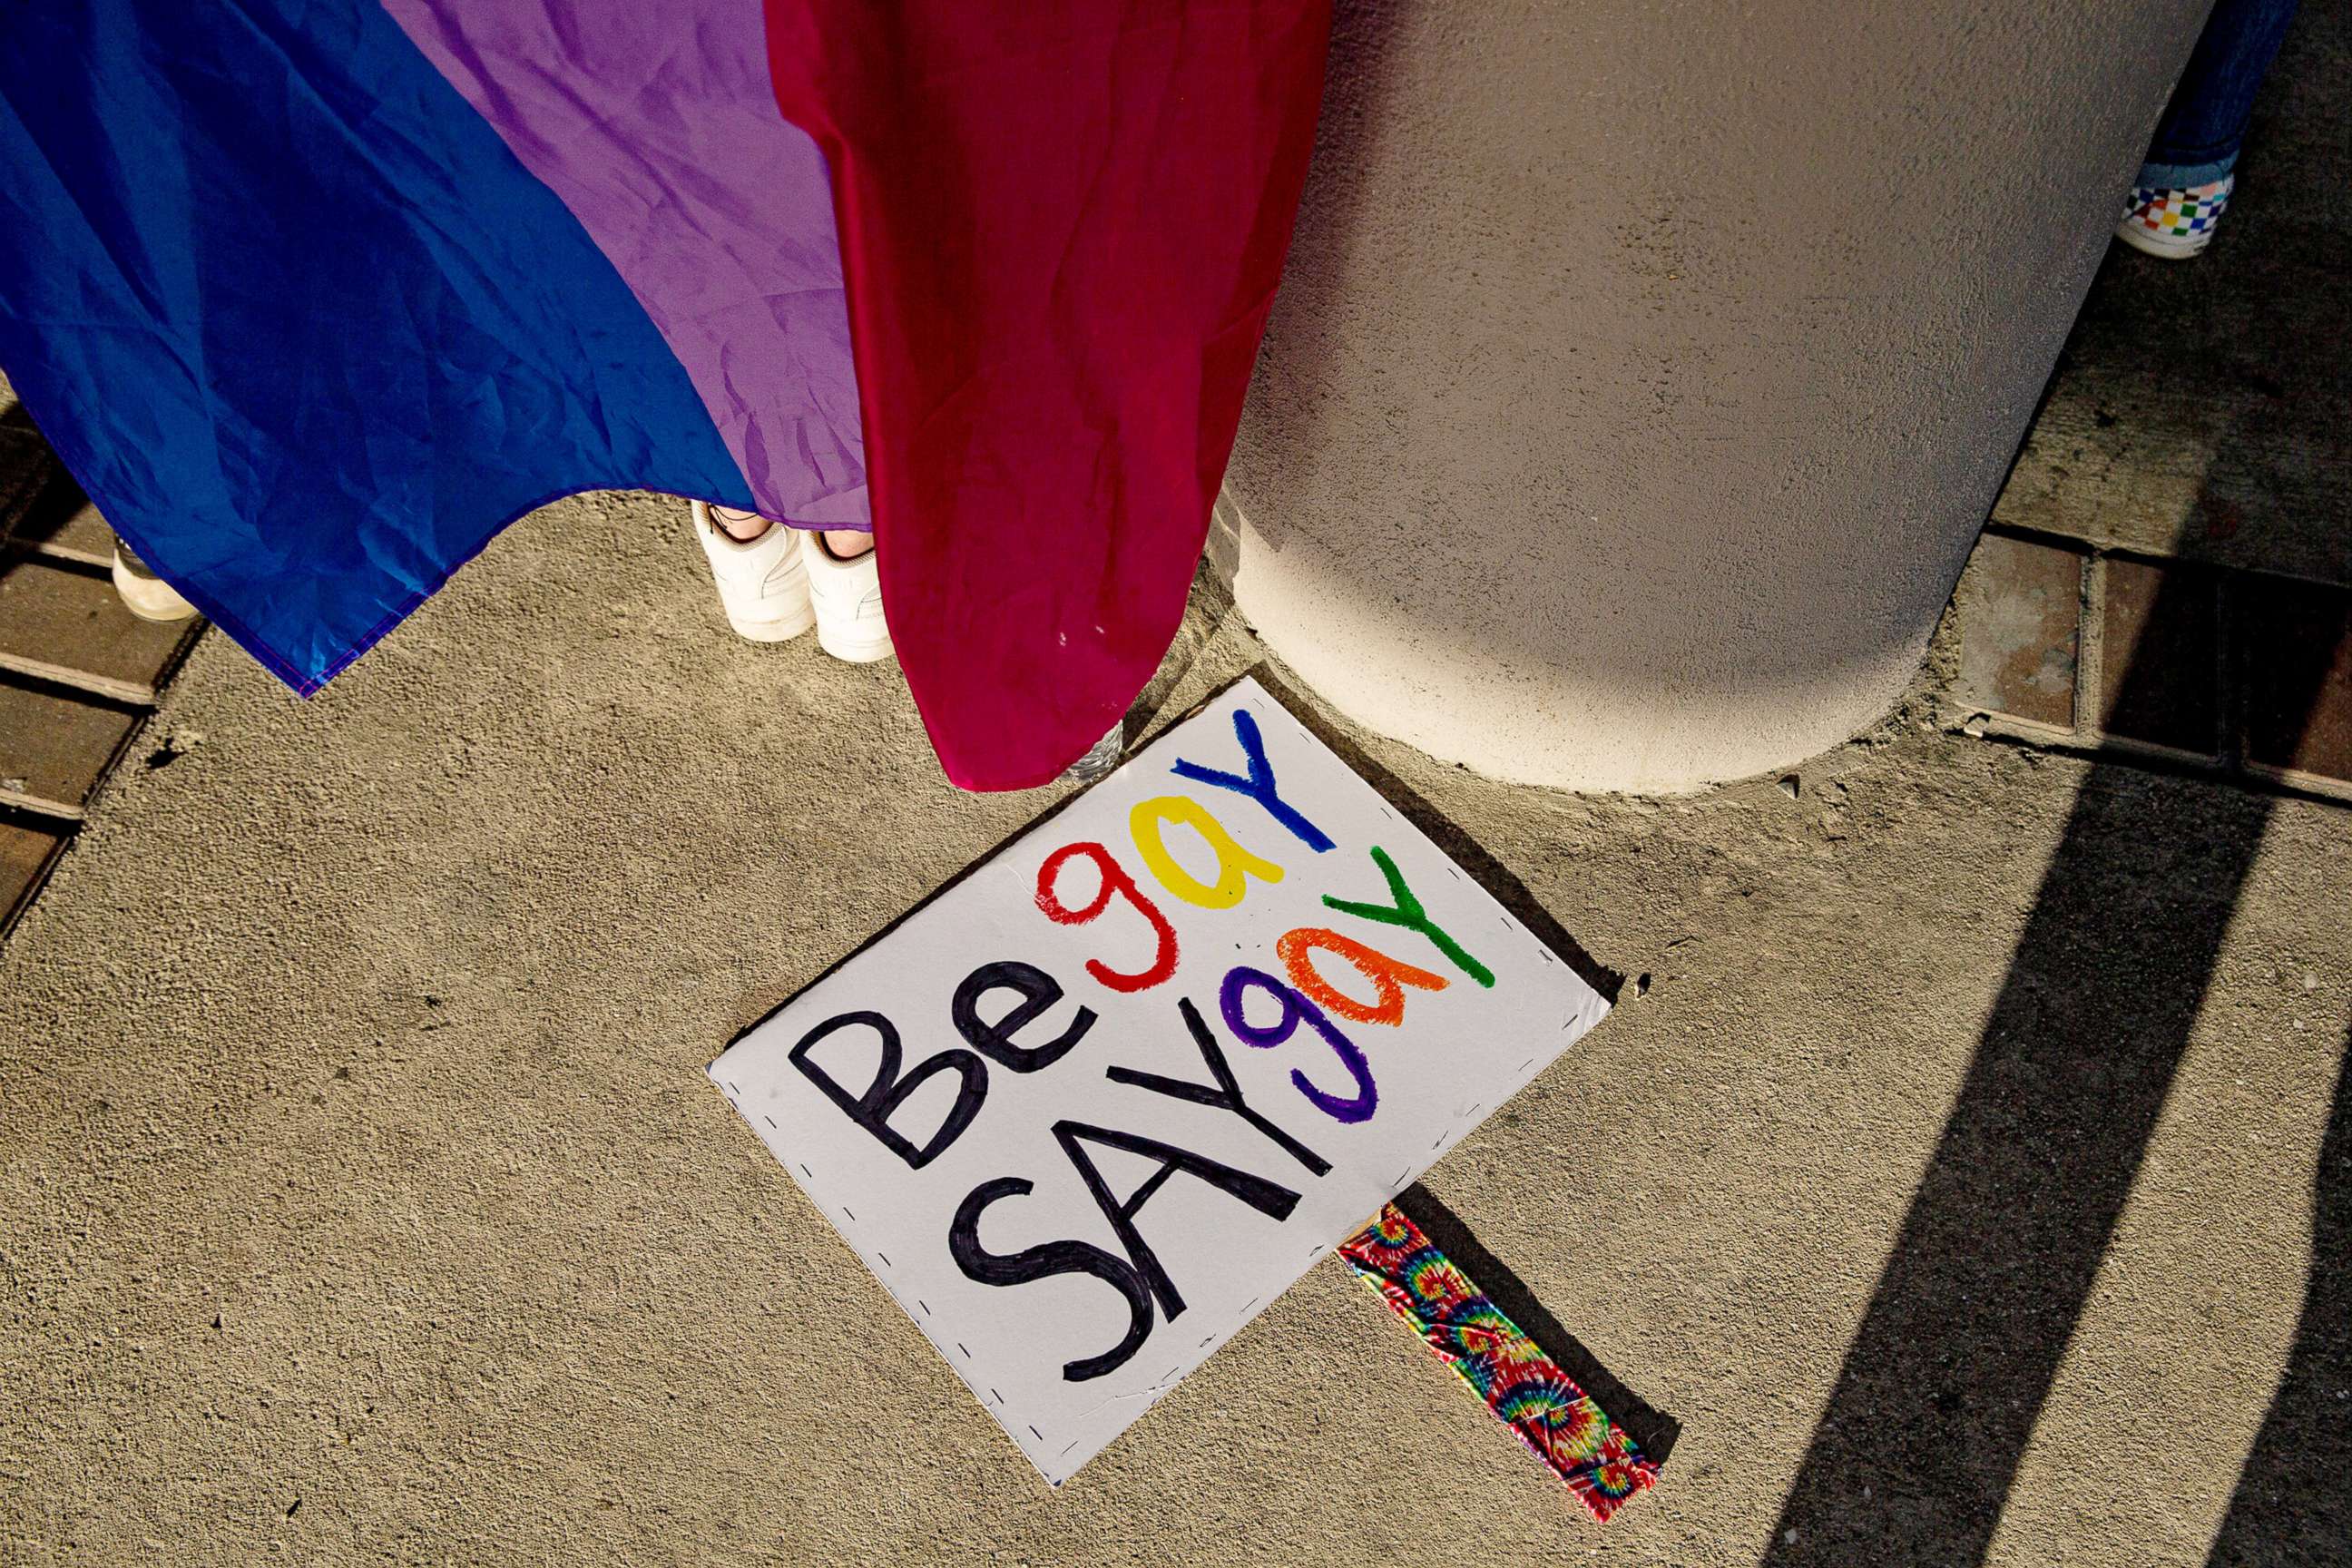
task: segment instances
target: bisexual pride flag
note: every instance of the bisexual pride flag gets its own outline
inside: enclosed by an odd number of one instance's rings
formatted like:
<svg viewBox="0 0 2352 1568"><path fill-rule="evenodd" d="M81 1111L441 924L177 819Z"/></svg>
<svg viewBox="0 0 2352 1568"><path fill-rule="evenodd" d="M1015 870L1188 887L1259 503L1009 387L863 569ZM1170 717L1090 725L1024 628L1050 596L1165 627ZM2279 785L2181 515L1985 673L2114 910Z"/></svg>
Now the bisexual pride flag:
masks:
<svg viewBox="0 0 2352 1568"><path fill-rule="evenodd" d="M0 363L68 466L138 553L289 685L311 693L384 635L509 521L561 494L611 486L698 497L817 527L872 526L900 662L950 777L973 789L1042 784L1119 720L1177 626L1278 273L1313 138L1328 0L14 0L0 23Z"/></svg>

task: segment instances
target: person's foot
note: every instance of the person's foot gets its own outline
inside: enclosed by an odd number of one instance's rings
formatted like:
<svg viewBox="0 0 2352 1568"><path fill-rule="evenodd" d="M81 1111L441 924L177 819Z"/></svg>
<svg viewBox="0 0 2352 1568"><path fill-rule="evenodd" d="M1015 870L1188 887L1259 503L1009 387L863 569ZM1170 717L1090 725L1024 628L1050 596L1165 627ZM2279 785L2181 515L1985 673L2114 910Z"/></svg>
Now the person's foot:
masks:
<svg viewBox="0 0 2352 1568"><path fill-rule="evenodd" d="M801 532L749 514L715 510L698 499L690 503L694 529L710 564L723 609L731 626L746 639L766 642L784 641L807 630L815 621Z"/></svg>
<svg viewBox="0 0 2352 1568"><path fill-rule="evenodd" d="M2227 205L2235 183L2233 172L2211 182L2188 187L2138 184L2133 188L2126 214L2116 233L2124 242L2145 254L2167 259L2184 259L2200 253L2210 242L2215 226Z"/></svg>
<svg viewBox="0 0 2352 1568"><path fill-rule="evenodd" d="M853 663L873 662L891 656L894 648L884 616L876 556L868 536L840 531L808 533L803 546L820 646L832 656ZM845 552L860 544L866 547L853 555Z"/></svg>
<svg viewBox="0 0 2352 1568"><path fill-rule="evenodd" d="M126 606L135 616L148 621L168 623L182 621L198 615L197 608L143 563L118 536L114 543L111 574L112 582Z"/></svg>

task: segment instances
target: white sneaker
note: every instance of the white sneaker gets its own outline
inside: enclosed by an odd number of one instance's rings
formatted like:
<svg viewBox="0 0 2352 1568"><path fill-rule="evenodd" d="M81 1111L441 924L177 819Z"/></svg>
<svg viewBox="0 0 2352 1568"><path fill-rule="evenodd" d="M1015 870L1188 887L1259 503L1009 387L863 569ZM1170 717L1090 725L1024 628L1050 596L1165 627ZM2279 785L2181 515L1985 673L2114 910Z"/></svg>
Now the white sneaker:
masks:
<svg viewBox="0 0 2352 1568"><path fill-rule="evenodd" d="M815 620L800 531L772 521L765 533L748 542L735 541L716 524L706 503L698 500L691 501L692 524L709 563L724 612L731 626L746 639L766 642L787 640L809 629Z"/></svg>
<svg viewBox="0 0 2352 1568"><path fill-rule="evenodd" d="M173 623L192 618L198 613L196 607L149 568L118 537L113 547L111 580L126 607L137 617L152 622Z"/></svg>
<svg viewBox="0 0 2352 1568"><path fill-rule="evenodd" d="M876 554L872 550L846 562L832 555L820 532L811 531L803 545L819 641L824 651L840 659L861 664L891 657L894 650L884 615Z"/></svg>

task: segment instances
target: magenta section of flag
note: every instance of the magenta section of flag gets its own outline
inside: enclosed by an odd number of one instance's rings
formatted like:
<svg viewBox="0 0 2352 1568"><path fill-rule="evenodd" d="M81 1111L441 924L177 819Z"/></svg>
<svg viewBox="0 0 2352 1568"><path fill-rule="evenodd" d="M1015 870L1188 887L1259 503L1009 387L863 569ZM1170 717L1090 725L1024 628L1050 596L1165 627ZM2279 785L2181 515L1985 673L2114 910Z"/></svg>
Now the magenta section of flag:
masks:
<svg viewBox="0 0 2352 1568"><path fill-rule="evenodd" d="M764 17L759 0L383 0L385 10L532 173L554 192L612 262L687 373L764 512L808 526L868 527L866 468L827 163L811 138L782 117L772 85Z"/></svg>

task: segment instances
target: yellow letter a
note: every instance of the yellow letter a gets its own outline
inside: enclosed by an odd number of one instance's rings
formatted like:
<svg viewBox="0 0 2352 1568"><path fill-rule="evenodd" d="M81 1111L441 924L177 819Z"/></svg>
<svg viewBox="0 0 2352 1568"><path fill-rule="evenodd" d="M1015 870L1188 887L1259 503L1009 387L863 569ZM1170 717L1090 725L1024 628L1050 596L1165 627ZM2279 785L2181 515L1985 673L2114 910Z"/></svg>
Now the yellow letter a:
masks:
<svg viewBox="0 0 2352 1568"><path fill-rule="evenodd" d="M1170 894L1192 905L1214 910L1228 909L1242 901L1251 875L1268 882L1281 881L1284 868L1243 848L1205 807L1186 795L1170 795L1141 801L1130 810L1130 833L1137 848L1152 875ZM1214 884L1202 883L1180 865L1162 842L1163 824L1177 823L1192 827L1218 857L1219 873Z"/></svg>

